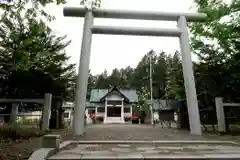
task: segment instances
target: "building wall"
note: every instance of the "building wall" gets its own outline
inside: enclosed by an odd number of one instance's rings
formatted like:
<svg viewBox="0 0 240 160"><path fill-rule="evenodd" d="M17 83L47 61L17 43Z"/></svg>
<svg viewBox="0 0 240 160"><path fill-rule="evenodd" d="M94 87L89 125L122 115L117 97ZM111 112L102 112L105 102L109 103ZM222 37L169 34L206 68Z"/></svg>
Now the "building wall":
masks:
<svg viewBox="0 0 240 160"><path fill-rule="evenodd" d="M97 103L96 111L97 109L96 114L96 116L99 117L99 116L103 117L105 115L105 103L99 103L98 105ZM100 106L101 107L101 113L100 110ZM104 111L102 112L103 109Z"/></svg>
<svg viewBox="0 0 240 160"><path fill-rule="evenodd" d="M62 107L64 110L63 117L65 124L69 127L71 127L73 122L73 113L74 103L72 102L64 102L62 106Z"/></svg>
<svg viewBox="0 0 240 160"><path fill-rule="evenodd" d="M109 107L113 106L120 107L121 109L122 103L122 97L121 95L116 93L114 93L110 94L107 98L107 101L110 102L107 107ZM104 121L105 113L105 104L106 106L105 100L104 102L96 105L97 106L96 109L95 115L101 119L101 117ZM127 118L128 118L127 121L130 118L132 117L132 108L131 110L132 104L129 104L124 102L123 104L124 108L124 117ZM112 121L113 120L109 118L111 118L115 119L118 117L107 117L108 121ZM121 119L118 121L124 122ZM88 121L88 122L92 123L89 121Z"/></svg>
<svg viewBox="0 0 240 160"><path fill-rule="evenodd" d="M30 112L18 112L17 114L16 121L18 124L25 125L31 125L33 127L39 127L40 122L42 115L42 111L34 111Z"/></svg>
<svg viewBox="0 0 240 160"><path fill-rule="evenodd" d="M96 108L97 109L96 114L98 116L104 116L105 114L105 103L101 104L98 104ZM124 115L125 116L131 116L132 115L131 112L130 107L131 109L132 104L130 104L124 103L124 108L129 108L129 110L127 113L125 110ZM104 112L100 112L103 110L104 110ZM99 108L100 106L101 108L102 109Z"/></svg>
<svg viewBox="0 0 240 160"><path fill-rule="evenodd" d="M159 120L159 113L157 112L153 112L153 116L154 120L160 121Z"/></svg>
<svg viewBox="0 0 240 160"><path fill-rule="evenodd" d="M127 117L131 117L132 115L132 111L131 110L132 104L126 104L125 102L124 107L125 108L129 108L129 111L128 112L124 111L124 116Z"/></svg>
<svg viewBox="0 0 240 160"><path fill-rule="evenodd" d="M111 101L121 101L122 100L122 96L118 93L114 92L112 93L108 96L107 97L108 100Z"/></svg>
<svg viewBox="0 0 240 160"><path fill-rule="evenodd" d="M174 113L176 113L172 110L168 110L170 111L163 111L159 112L159 116L160 120L169 121L174 121L175 117Z"/></svg>
<svg viewBox="0 0 240 160"><path fill-rule="evenodd" d="M124 122L123 118L128 118L128 119L132 117L132 104L125 103L123 100L124 97L119 92L116 91L112 92L106 97L106 101L105 102L105 98L102 103L96 104L96 109L95 116L101 121L102 118L104 121L104 122L108 123L107 121L117 122L118 120L118 118L120 118L119 121L120 123L124 123ZM123 115L120 114L120 116L118 114L116 118L114 115L112 116L105 117L106 113L105 115L106 111L105 108L112 107L117 107L121 108L123 104L123 106L124 111L123 114ZM89 118L90 119L89 115L86 111L87 117L87 122ZM107 105L106 103L107 100ZM121 111L122 113L122 110Z"/></svg>
<svg viewBox="0 0 240 160"><path fill-rule="evenodd" d="M65 108L64 115L64 120L71 120L72 118L73 110L70 108L66 109Z"/></svg>

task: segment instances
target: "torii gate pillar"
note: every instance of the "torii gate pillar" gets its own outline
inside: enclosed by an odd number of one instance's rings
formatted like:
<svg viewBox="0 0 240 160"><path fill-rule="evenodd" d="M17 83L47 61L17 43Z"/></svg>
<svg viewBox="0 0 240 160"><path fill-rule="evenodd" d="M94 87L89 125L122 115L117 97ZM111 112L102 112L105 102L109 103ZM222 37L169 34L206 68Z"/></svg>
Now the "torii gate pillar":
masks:
<svg viewBox="0 0 240 160"><path fill-rule="evenodd" d="M177 13L155 12L142 12L134 11L112 10L108 10L96 9L90 10L85 8L77 7L65 7L63 11L64 16L75 17L85 17L82 41L82 44L77 82L76 98L75 99L76 103L74 109L74 114L73 131L75 135L82 135L84 132L84 118L86 101L86 97L88 80L91 46L92 34L103 34L126 35L156 36L179 37L182 57L182 63L186 96L189 118L190 127L190 131L192 135L201 135L201 128L198 104L192 65L191 54L189 42L189 36L187 28L187 21L195 22L203 20L206 18L206 14L194 13ZM94 17L99 18L133 19L150 20L178 21L178 28L176 29L143 28L135 27L124 27L102 26L97 26L93 25L93 21Z"/></svg>

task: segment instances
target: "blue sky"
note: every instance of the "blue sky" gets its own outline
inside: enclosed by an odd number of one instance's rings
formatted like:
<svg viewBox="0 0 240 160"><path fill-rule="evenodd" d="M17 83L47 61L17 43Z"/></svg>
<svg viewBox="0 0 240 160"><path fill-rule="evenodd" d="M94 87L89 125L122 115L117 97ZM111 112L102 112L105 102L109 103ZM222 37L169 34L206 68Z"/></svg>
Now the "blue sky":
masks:
<svg viewBox="0 0 240 160"><path fill-rule="evenodd" d="M177 50L179 50L179 42L178 38L157 37L135 36L100 35L94 35L92 45L90 65L91 72L94 74L98 74L102 72L106 69L109 73L115 68L121 68L129 66L134 67L136 66L144 54L153 49L157 52L164 51L168 53L173 53ZM51 14L56 16L56 21L52 22L51 26L58 34L67 35L68 39L73 41L67 48L66 51L69 56L71 56L70 63L77 63L78 65L79 60L81 44L83 22L83 18L79 18L63 17L62 11L64 6L80 6L80 0L67 0L67 4L59 6L53 5L49 5L46 7L46 11ZM194 5L192 0L121 0L103 0L102 4L102 8L115 9L140 10L149 11L183 12L193 12L196 10L189 8ZM164 28L176 28L176 22L165 22L134 20L95 19L94 24L102 25L121 26L138 26L152 28L150 27L157 28L155 27ZM194 55L191 57L196 61L196 56Z"/></svg>

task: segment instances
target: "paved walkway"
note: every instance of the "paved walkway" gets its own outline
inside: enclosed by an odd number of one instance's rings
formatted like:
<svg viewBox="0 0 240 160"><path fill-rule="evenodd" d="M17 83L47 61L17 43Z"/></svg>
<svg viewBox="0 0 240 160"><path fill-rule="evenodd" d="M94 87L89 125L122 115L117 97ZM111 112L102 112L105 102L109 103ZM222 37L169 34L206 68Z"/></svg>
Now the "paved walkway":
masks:
<svg viewBox="0 0 240 160"><path fill-rule="evenodd" d="M221 157L222 158L233 158L237 156L240 160L240 146L234 144L228 143L212 143L208 142L209 140L213 141L222 140L229 140L226 135L224 139L218 136L214 135L194 136L190 136L188 131L182 131L174 129L163 129L158 126L154 128L150 125L139 125L125 124L121 125L113 124L109 124L107 125L89 125L86 130L86 136L82 137L75 137L75 140L83 141L83 143L79 142L72 143L61 150L56 154L49 158L50 160L73 159L112 159L117 157L121 159L136 159L152 158L161 157L162 159L170 157L177 159L185 157L186 158L212 159ZM107 144L97 143L84 144L85 140L94 141L104 140L115 141L119 140L124 141L128 140L131 141L145 141L150 143L126 143L127 142ZM151 143L149 142L155 140L174 141L188 141L195 140L206 141L204 142L188 143L182 142L184 143L167 143Z"/></svg>
<svg viewBox="0 0 240 160"><path fill-rule="evenodd" d="M69 159L73 160L76 159L114 159L118 158L123 159L142 159L146 158L151 159L162 158L173 158L177 159L185 157L186 158L197 158L201 159L204 158L208 159L215 158L231 158L236 157L240 158L240 146L235 146L231 144L201 144L197 143L193 144L184 144L180 143L176 144L164 144L159 143L145 144L144 143L140 144L128 144L73 144L69 145L66 149L62 150L55 155L49 158L49 160L54 160Z"/></svg>

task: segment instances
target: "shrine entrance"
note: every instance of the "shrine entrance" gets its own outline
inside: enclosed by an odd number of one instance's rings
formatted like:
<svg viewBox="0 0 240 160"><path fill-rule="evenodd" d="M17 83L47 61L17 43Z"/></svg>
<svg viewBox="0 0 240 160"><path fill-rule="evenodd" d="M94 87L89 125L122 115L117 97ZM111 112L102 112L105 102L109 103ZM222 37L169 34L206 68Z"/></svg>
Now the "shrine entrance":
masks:
<svg viewBox="0 0 240 160"><path fill-rule="evenodd" d="M200 21L206 19L206 14L196 13L177 13L155 12L129 11L125 10L90 9L78 7L65 7L63 11L64 16L73 17L85 17L84 22L84 26L83 30L81 50L79 70L78 74L76 94L76 100L74 112L74 118L73 129L75 135L82 135L84 132L84 116L87 88L89 70L92 34L100 34L123 35L153 36L174 37L178 37L180 41L180 45L182 57L182 63L186 96L188 109L189 121L190 127L190 131L192 135L201 135L201 128L198 104L196 92L192 61L191 58L191 54L189 42L189 35L187 27L187 22L193 22ZM107 18L124 19L147 20L170 21L177 21L177 29L149 28L133 27L111 26L98 26L93 23L94 18Z"/></svg>
<svg viewBox="0 0 240 160"><path fill-rule="evenodd" d="M115 107L107 107L107 117L121 117L121 107L115 106L117 107L113 106Z"/></svg>

